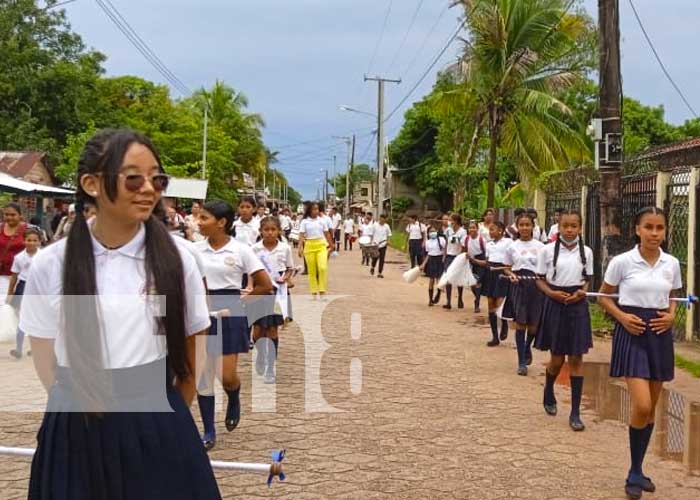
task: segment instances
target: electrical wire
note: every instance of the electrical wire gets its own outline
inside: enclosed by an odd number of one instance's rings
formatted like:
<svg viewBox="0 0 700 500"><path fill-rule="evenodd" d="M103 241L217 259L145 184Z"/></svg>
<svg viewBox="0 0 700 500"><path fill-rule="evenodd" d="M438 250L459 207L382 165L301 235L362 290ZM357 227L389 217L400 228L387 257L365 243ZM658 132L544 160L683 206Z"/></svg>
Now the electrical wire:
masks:
<svg viewBox="0 0 700 500"><path fill-rule="evenodd" d="M368 68L367 73L368 75L371 71L373 66L380 47L383 40L391 13L393 4L393 0L389 0L388 6L379 38L372 54Z"/></svg>
<svg viewBox="0 0 700 500"><path fill-rule="evenodd" d="M422 53L445 14L449 9L449 5L446 5L441 12L429 31L418 50L411 61L402 74L404 75L408 75L408 73L413 67Z"/></svg>
<svg viewBox="0 0 700 500"><path fill-rule="evenodd" d="M419 79L394 109L388 114L384 120L386 122L393 117L393 116L410 97L429 74L447 50L455 40L464 26L466 21L462 21L459 25L457 29L438 54Z"/></svg>
<svg viewBox="0 0 700 500"><path fill-rule="evenodd" d="M412 29L414 26L425 0L419 0L416 8L413 15L406 32L399 46L392 59L387 72L388 74L393 68L405 46Z"/></svg>
<svg viewBox="0 0 700 500"><path fill-rule="evenodd" d="M115 6L108 0L96 0L97 4L129 41L141 54L178 92L184 96L191 94L191 90L172 72L128 23Z"/></svg>
<svg viewBox="0 0 700 500"><path fill-rule="evenodd" d="M661 58L645 28L645 27L636 9L632 0L629 0L629 3L642 32L648 44L663 72L666 77L694 117L698 117L697 113L679 87L671 76Z"/></svg>

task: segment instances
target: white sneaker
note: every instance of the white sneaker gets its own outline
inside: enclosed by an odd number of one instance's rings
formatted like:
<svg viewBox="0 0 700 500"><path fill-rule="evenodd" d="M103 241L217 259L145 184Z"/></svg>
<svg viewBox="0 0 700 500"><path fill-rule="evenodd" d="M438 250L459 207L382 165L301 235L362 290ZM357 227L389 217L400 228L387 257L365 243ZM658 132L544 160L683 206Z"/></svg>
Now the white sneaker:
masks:
<svg viewBox="0 0 700 500"><path fill-rule="evenodd" d="M264 377L264 383L267 384L275 384L276 382L276 378L275 373L274 364L266 366L266 369Z"/></svg>

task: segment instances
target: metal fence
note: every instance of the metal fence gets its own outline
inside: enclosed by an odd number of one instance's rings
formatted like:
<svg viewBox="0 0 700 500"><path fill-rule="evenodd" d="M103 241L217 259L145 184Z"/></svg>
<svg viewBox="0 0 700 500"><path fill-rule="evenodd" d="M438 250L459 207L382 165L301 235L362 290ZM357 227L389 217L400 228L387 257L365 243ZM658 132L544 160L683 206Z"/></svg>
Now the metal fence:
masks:
<svg viewBox="0 0 700 500"><path fill-rule="evenodd" d="M586 201L585 214L585 234L584 232L585 243L592 249L594 257L593 261L594 267L594 274L591 281L591 290L598 290L602 283L602 263L599 257L602 254L601 241L599 194L600 183L596 182L588 186Z"/></svg>
<svg viewBox="0 0 700 500"><path fill-rule="evenodd" d="M664 208L668 216L667 243L669 252L678 258L680 262L685 294L687 289L686 277L687 269L688 237L689 197L690 169L686 168L675 171L671 175L670 182L667 187L666 199ZM680 340L685 338L685 326L687 315L687 309L679 306L676 310L674 333L676 338Z"/></svg>
<svg viewBox="0 0 700 500"><path fill-rule="evenodd" d="M656 184L657 172L652 172L621 177L621 199L620 230L624 248L630 249L634 246L635 228L635 216L639 210L645 207L656 205Z"/></svg>

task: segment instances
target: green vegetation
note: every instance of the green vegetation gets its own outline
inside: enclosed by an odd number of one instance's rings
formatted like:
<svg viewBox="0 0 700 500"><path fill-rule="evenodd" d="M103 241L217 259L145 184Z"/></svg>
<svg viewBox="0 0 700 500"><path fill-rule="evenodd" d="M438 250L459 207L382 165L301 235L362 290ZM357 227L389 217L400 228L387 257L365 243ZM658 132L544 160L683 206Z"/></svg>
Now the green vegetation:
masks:
<svg viewBox="0 0 700 500"><path fill-rule="evenodd" d="M675 365L679 368L684 370L688 372L696 378L700 378L700 363L691 361L686 359L676 353L675 358Z"/></svg>
<svg viewBox="0 0 700 500"><path fill-rule="evenodd" d="M388 245L395 249L403 252L407 252L408 246L408 235L405 231L401 230L397 230L392 232L392 236L389 238Z"/></svg>
<svg viewBox="0 0 700 500"><path fill-rule="evenodd" d="M603 331L611 333L614 327L614 323L613 321L602 308L601 306L596 303L591 303L589 309L591 320L591 327L594 332L599 332Z"/></svg>
<svg viewBox="0 0 700 500"><path fill-rule="evenodd" d="M198 89L190 96L175 100L167 87L133 76L104 77L105 55L86 48L80 36L72 31L62 9L46 9L33 0L0 0L0 144L0 150L40 150L48 153L48 159L60 180L73 183L79 154L85 142L96 130L109 127L129 127L149 135L158 148L167 171L173 175L199 177L201 169L203 118L205 105L209 111L208 134L207 175L210 182L209 196L235 201L242 174L247 173L260 181L265 174L269 185L284 185L287 181L280 172L270 168L277 156L265 147L262 138L263 118L248 111L249 102L244 94L223 82L217 81L210 89ZM290 201L298 203L300 196L290 188ZM48 0L47 5L53 5L56 0Z"/></svg>

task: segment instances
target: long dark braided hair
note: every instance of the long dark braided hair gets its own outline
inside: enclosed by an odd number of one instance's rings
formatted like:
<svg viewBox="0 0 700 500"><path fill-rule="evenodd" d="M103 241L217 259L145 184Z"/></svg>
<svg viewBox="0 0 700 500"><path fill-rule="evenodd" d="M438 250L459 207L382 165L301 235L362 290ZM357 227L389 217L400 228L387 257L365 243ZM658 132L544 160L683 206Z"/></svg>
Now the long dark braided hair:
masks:
<svg viewBox="0 0 700 500"><path fill-rule="evenodd" d="M582 265L582 276L584 281L588 281L588 276L586 273L586 269L587 259L585 253L585 247L582 234L579 234L578 243L579 252ZM557 236L555 244L553 258L553 273L552 280L555 280L557 275L557 263L562 242L561 237L561 230ZM580 212L568 209L562 211L560 215L560 219L567 215L572 215L578 217L579 222L582 226L582 216Z"/></svg>

